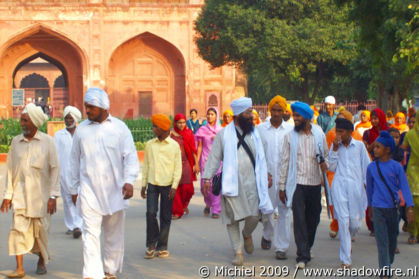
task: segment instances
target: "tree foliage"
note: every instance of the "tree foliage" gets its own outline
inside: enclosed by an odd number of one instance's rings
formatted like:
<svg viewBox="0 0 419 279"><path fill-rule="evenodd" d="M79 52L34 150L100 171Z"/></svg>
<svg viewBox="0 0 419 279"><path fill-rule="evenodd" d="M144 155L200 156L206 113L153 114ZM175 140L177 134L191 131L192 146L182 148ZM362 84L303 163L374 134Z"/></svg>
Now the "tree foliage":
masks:
<svg viewBox="0 0 419 279"><path fill-rule="evenodd" d="M249 76L250 90L254 90L264 93L268 92L272 95L281 94L289 98L297 98L311 103L316 97L327 95L331 91L331 86L336 79L336 73L340 71L347 71L352 60L356 55L356 49L353 39L353 25L347 18L348 9L344 6L338 8L333 1L325 0L207 0L196 22L195 28L197 32L196 43L199 49L199 54L214 67L230 64L241 67ZM260 102L266 102L270 97L263 94L255 95ZM282 92L272 92L278 90Z"/></svg>
<svg viewBox="0 0 419 279"><path fill-rule="evenodd" d="M399 110L402 100L407 97L409 91L418 75L418 47L419 39L418 30L419 26L418 13L419 3L407 0L376 0L372 1L354 0L335 0L340 4L348 4L351 6L350 17L357 26L357 39L359 46L366 49L371 59L371 67L378 92L377 93L379 106L385 109Z"/></svg>

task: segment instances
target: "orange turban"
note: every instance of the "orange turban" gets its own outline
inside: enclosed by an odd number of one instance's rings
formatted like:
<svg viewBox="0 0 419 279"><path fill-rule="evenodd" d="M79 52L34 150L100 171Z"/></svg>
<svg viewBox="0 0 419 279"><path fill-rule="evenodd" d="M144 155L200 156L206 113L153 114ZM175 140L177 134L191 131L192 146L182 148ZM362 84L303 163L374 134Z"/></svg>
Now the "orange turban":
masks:
<svg viewBox="0 0 419 279"><path fill-rule="evenodd" d="M276 95L275 97L270 100L268 107L268 111L270 112L272 107L276 104L279 104L284 112L286 111L287 107L286 99L279 95Z"/></svg>
<svg viewBox="0 0 419 279"><path fill-rule="evenodd" d="M258 112L256 110L252 110L252 113L257 117L257 121L256 125L260 124L261 120L260 122L260 118Z"/></svg>
<svg viewBox="0 0 419 279"><path fill-rule="evenodd" d="M352 122L353 124L353 116L351 112L346 110L347 109L344 109L340 111L339 114L343 115L344 118Z"/></svg>
<svg viewBox="0 0 419 279"><path fill-rule="evenodd" d="M151 117L151 119L152 123L156 126L160 128L165 131L169 131L171 127L172 124L170 118L167 116L163 114L156 114Z"/></svg>

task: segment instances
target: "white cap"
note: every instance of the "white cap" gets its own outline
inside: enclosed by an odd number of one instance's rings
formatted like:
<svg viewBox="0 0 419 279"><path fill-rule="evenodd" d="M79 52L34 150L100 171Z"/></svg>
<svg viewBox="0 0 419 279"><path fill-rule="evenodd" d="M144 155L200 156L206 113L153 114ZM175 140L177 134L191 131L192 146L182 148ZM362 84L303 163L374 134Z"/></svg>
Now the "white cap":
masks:
<svg viewBox="0 0 419 279"><path fill-rule="evenodd" d="M332 96L327 96L324 101L324 103L332 104L335 105L336 103L336 101L334 97Z"/></svg>

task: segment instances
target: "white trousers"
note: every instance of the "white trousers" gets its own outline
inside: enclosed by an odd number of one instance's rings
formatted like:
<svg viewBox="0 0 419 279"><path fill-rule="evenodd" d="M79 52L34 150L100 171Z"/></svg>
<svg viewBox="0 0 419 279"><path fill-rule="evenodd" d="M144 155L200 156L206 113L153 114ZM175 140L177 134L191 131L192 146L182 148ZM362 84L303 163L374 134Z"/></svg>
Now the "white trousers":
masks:
<svg viewBox="0 0 419 279"><path fill-rule="evenodd" d="M227 230L233 250L235 254L242 253L242 243L240 240L240 227L239 222L241 221L236 221L231 224L227 224ZM252 235L253 232L257 226L257 225L259 221L259 217L257 216L249 216L244 219L243 235L247 237Z"/></svg>
<svg viewBox="0 0 419 279"><path fill-rule="evenodd" d="M83 274L83 278L89 278L100 279L104 278L104 271L114 275L118 272L121 273L122 271L124 251L124 237L125 211L123 210L116 212L112 215L103 216L90 208L86 203L82 203L81 208L81 215L83 219L83 231L82 235L83 243L83 257L84 261ZM101 241L100 239L102 227L103 228L104 244L103 262L102 264L101 247Z"/></svg>
<svg viewBox="0 0 419 279"><path fill-rule="evenodd" d="M334 209L336 212L336 208L339 212L339 214L337 214L337 218L339 226L340 248L340 259L342 263L347 264L351 264L351 244L352 246L351 240L359 231L362 224L362 218L351 218L349 215L349 203L339 203L338 209L336 207L335 203Z"/></svg>
<svg viewBox="0 0 419 279"><path fill-rule="evenodd" d="M70 230L74 230L76 228L82 228L83 221L75 205L73 204L72 199L72 195L66 191L62 186L61 188L61 192L63 204L64 218L65 223L66 227Z"/></svg>
<svg viewBox="0 0 419 279"><path fill-rule="evenodd" d="M278 216L277 223L274 230L274 239L273 244L275 251L287 252L289 248L290 244L290 237L291 215L291 208L289 208L279 200L278 207Z"/></svg>
<svg viewBox="0 0 419 279"><path fill-rule="evenodd" d="M272 213L273 214L266 215L263 217L262 222L263 226L263 230L262 235L263 233L263 238L269 241L273 240L275 224L276 220L274 218L274 214ZM276 212L276 208L278 204L279 198L279 194L275 185L271 185L273 186L268 189L268 192L272 205L275 210Z"/></svg>

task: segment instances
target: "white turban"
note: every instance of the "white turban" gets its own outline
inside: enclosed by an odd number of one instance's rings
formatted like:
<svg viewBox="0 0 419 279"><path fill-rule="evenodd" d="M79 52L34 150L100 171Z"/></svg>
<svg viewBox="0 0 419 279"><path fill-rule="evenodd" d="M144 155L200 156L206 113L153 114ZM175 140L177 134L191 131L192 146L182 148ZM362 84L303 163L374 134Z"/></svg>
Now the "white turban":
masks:
<svg viewBox="0 0 419 279"><path fill-rule="evenodd" d="M107 110L109 110L110 104L110 102L107 94L103 89L97 88L93 88L93 87L88 89L86 93L84 98L84 102L97 107Z"/></svg>
<svg viewBox="0 0 419 279"><path fill-rule="evenodd" d="M22 112L22 114L28 114L33 124L38 128L42 126L48 119L48 117L43 111L41 107L37 106L32 103L28 103L30 104L27 104Z"/></svg>
<svg viewBox="0 0 419 279"><path fill-rule="evenodd" d="M336 103L336 101L334 97L332 96L327 96L324 101L324 103L332 104L335 105Z"/></svg>
<svg viewBox="0 0 419 279"><path fill-rule="evenodd" d="M234 115L238 115L247 110L247 109L252 107L252 99L247 97L240 97L232 102L230 106L231 106Z"/></svg>
<svg viewBox="0 0 419 279"><path fill-rule="evenodd" d="M72 106L66 106L63 114L65 118L69 113L75 121L76 122L78 123L81 120L82 116L81 112L76 107Z"/></svg>

